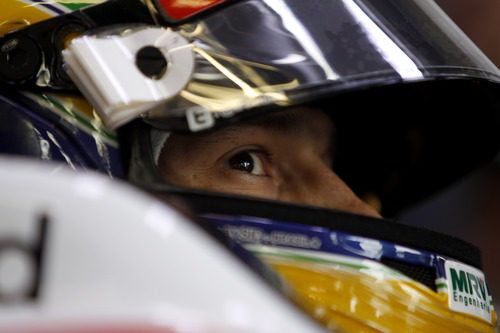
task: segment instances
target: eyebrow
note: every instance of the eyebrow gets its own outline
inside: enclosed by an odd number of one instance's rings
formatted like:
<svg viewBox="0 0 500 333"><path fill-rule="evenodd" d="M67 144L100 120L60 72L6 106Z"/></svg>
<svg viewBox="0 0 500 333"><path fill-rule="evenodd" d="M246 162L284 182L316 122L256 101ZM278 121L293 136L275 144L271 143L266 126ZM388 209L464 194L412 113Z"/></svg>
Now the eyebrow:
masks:
<svg viewBox="0 0 500 333"><path fill-rule="evenodd" d="M278 132L287 133L292 133L297 131L301 122L307 120L300 116L299 115L298 111L287 111L279 112L275 112L251 119L245 121L231 126L236 128L240 127L251 126L256 126L265 129Z"/></svg>
<svg viewBox="0 0 500 333"><path fill-rule="evenodd" d="M298 133L303 127L304 129L303 123L308 121L307 110L301 109L286 109L281 111L260 115L253 118L247 119L238 123L229 125L216 130L202 133L191 133L199 139L208 140L214 139L219 141L221 137L229 136L225 139L238 135L239 131L245 128L253 127L289 135ZM331 134L329 138L330 145L332 145L336 136L335 126L333 126Z"/></svg>

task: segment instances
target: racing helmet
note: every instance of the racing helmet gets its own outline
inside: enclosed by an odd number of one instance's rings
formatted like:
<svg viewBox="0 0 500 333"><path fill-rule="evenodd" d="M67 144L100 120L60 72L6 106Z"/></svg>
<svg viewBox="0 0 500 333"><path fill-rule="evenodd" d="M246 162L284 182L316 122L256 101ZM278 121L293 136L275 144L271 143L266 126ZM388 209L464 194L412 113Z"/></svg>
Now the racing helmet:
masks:
<svg viewBox="0 0 500 333"><path fill-rule="evenodd" d="M207 133L279 112L290 107L307 106L323 110L334 123L336 135L334 170L360 197L376 198L383 216L391 217L494 157L498 148L500 72L431 0L398 1L346 0L313 1L263 0L185 2L157 0L112 0L87 7L66 2L40 3L35 7L59 11L58 16L5 34L0 40L0 77L6 93L5 104L19 110L49 100L43 107L53 107L66 94L83 94L95 109L84 117L70 110L70 117L92 119L90 133L116 130L120 151L120 163L102 152L102 139L90 144L66 131L71 142L98 152L92 160L105 161L108 173L128 180L160 196L180 198L207 223L212 223L272 265L287 278L313 316L332 329L348 330L397 328L403 330L460 329L495 330L496 318L477 248L458 239L389 220L376 219L340 211L177 186L165 181L158 170L158 153L168 142L170 133ZM63 5L77 10L65 13Z"/></svg>

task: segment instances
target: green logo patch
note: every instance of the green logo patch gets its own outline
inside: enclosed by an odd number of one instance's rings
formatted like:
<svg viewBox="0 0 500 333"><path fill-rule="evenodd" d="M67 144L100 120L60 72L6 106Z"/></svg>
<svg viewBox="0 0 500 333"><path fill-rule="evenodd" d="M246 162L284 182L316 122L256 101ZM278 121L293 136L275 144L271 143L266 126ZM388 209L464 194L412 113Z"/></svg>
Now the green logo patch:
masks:
<svg viewBox="0 0 500 333"><path fill-rule="evenodd" d="M492 306L490 296L486 284L483 272L473 267L458 262L450 261L446 261L445 266L446 278L448 287L449 299L449 306L451 310L476 316L485 320L491 323L491 316Z"/></svg>

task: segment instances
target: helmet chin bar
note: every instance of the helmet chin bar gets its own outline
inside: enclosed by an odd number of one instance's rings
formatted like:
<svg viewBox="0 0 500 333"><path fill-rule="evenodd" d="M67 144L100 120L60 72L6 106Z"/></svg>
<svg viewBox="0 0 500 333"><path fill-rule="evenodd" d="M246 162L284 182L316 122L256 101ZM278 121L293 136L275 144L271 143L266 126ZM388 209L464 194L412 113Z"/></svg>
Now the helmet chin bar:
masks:
<svg viewBox="0 0 500 333"><path fill-rule="evenodd" d="M234 195L187 189L174 189L170 187L167 191L163 191L157 186L152 192L160 197L168 200L174 197L181 197L197 215L206 216L214 215L261 218L270 221L291 223L305 226L326 228L332 231L337 231L374 239L392 242L403 246L407 246L443 255L462 262L480 269L482 268L480 251L476 246L457 238L430 230L412 226L393 220L375 218L324 208L289 203Z"/></svg>

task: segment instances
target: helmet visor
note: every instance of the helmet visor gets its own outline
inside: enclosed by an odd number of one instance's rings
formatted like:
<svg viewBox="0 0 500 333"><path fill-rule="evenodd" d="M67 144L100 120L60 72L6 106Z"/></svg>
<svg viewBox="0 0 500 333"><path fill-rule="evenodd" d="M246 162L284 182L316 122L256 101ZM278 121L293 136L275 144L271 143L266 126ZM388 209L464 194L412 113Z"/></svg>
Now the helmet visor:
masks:
<svg viewBox="0 0 500 333"><path fill-rule="evenodd" d="M189 39L195 56L194 74L180 94L149 114L151 118L183 113L187 110L206 110L213 113L246 110L269 104L292 105L348 89L438 78L469 78L499 81L499 71L448 18L434 2L420 0L402 1L334 0L325 1L269 0L247 0L230 5L193 23L181 26L178 31ZM189 124L192 130L198 129L195 125Z"/></svg>
<svg viewBox="0 0 500 333"><path fill-rule="evenodd" d="M255 110L265 106L285 106L294 105L344 91L405 82L426 81L438 78L452 78L500 81L500 72L487 58L455 25L434 2L423 0L390 1L342 0L308 1L298 0L247 0L231 2L173 23L166 20L168 6L159 6L163 14L163 25L170 25L169 29L150 28L151 32L143 29L134 36L129 27L123 28L126 33L109 37L102 34L95 36L96 44L89 42L88 49L70 48L69 57L77 60L67 62L71 77L107 120L114 113L120 113L120 121L111 121L111 127L117 127L141 114L153 119L178 117L187 120L183 122L155 121L156 125L169 129L182 123L185 130L198 131L212 127L219 118L238 118L248 110ZM141 51L151 46L158 48L165 58L164 68L157 77L146 77L137 66ZM143 90L153 92L133 98L142 89L137 80L130 80L133 70L143 79ZM109 47L96 43L107 43L117 48L111 52ZM114 96L125 96L123 100L113 100ZM135 108L138 112L128 112L127 107ZM86 65L90 66L80 71L74 69ZM78 60L79 51L82 59Z"/></svg>

